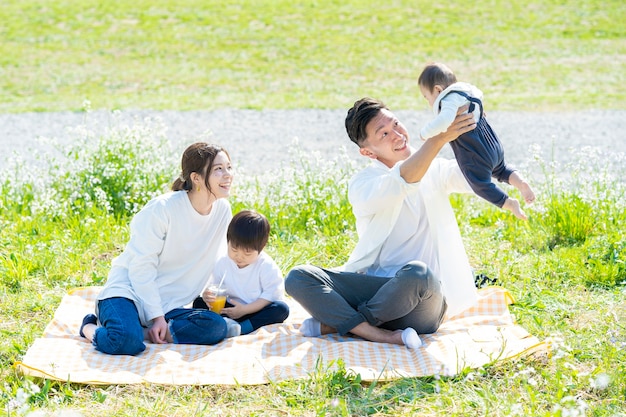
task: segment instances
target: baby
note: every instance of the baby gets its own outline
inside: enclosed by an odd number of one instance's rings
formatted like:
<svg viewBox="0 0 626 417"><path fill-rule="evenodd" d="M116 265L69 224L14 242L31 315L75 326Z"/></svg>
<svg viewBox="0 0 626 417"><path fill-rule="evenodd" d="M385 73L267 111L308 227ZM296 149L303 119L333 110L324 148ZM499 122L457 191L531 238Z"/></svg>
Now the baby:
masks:
<svg viewBox="0 0 626 417"><path fill-rule="evenodd" d="M518 189L527 204L535 200L534 192L518 171L506 165L503 148L497 136L487 121L483 110L482 99L482 91L468 83L458 82L453 72L446 65L434 63L426 66L419 77L418 82L421 92L432 108L436 117L423 127L419 134L424 141L439 133L446 131L456 116L459 107L469 104L469 112L473 112L477 125L476 129L462 135L450 143L460 168L471 187L476 194L493 204L511 212L518 218L526 220L526 215L515 198L509 196L492 181L492 177L501 182L506 182Z"/></svg>

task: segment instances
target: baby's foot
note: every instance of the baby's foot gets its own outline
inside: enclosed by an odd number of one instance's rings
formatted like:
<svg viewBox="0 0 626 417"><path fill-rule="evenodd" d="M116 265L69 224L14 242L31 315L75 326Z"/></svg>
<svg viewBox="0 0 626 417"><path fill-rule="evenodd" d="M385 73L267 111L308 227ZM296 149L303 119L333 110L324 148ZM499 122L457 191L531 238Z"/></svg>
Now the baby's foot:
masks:
<svg viewBox="0 0 626 417"><path fill-rule="evenodd" d="M524 182L523 182L518 186L520 187L517 187L521 194L527 204L532 204L535 200L535 195L532 189L528 183Z"/></svg>
<svg viewBox="0 0 626 417"><path fill-rule="evenodd" d="M527 217L524 212L521 208L519 202L515 199L510 197L508 198L507 198L502 208L511 211L514 215L520 219L525 220L527 220Z"/></svg>

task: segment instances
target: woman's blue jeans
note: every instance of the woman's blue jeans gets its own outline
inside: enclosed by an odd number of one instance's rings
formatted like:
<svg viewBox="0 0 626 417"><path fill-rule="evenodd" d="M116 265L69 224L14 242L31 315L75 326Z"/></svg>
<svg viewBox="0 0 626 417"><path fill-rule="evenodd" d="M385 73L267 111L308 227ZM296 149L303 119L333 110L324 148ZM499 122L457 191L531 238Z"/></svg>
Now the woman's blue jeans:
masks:
<svg viewBox="0 0 626 417"><path fill-rule="evenodd" d="M120 296L98 301L99 326L94 334L93 345L97 350L107 354L120 355L136 355L144 351L146 347L144 343L144 329L141 325L136 307L132 300ZM227 330L225 321L218 315L207 310L178 308L171 311L165 315L174 343L187 344L214 345L225 338Z"/></svg>

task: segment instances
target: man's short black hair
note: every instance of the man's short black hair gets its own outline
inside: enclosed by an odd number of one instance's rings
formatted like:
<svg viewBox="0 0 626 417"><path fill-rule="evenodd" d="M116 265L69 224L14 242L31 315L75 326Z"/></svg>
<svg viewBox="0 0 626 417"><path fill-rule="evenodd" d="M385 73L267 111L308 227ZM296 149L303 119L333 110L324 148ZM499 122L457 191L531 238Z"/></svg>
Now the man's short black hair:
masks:
<svg viewBox="0 0 626 417"><path fill-rule="evenodd" d="M355 102L352 108L349 109L345 120L346 131L351 141L361 147L362 142L366 139L367 135L366 128L369 122L380 113L382 109L388 109L386 105L380 100L368 97L365 97Z"/></svg>

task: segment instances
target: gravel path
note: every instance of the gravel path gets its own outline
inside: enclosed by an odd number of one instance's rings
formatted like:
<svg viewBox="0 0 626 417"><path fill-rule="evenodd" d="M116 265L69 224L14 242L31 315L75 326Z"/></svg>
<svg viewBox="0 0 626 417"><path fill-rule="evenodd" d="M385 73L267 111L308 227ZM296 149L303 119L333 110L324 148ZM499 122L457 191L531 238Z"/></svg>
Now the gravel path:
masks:
<svg viewBox="0 0 626 417"><path fill-rule="evenodd" d="M361 159L356 148L348 139L343 126L346 110L273 110L263 111L241 110L220 110L216 111L126 111L117 116L122 123L130 123L134 118L156 117L161 119L167 128L167 136L179 150L210 130L213 134L212 140L228 149L235 164L249 173L259 173L280 167L294 158L293 148L296 146L307 154L316 151L331 158L343 146L350 158ZM504 145L508 162L516 166L527 159L530 144L540 144L545 160L567 161L572 149L588 145L597 146L607 152L626 152L626 110L609 111L535 113L531 112L489 112L489 119ZM52 151L38 144L37 138L41 136L56 138L62 143L67 140L67 129L76 127L84 123L84 113L60 112L52 113L0 114L0 141L3 151L0 157L0 170L6 166L8 158L17 150L28 161L29 150L37 147L44 152ZM430 118L428 112L395 111L406 126L415 139L420 126ZM112 117L108 111L94 111L89 113L88 126L95 131L111 123ZM442 153L446 156L452 156L447 146Z"/></svg>

